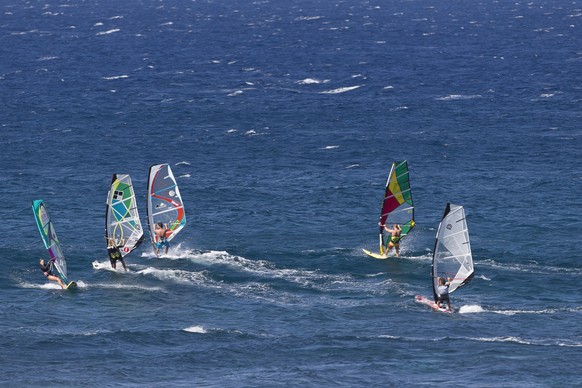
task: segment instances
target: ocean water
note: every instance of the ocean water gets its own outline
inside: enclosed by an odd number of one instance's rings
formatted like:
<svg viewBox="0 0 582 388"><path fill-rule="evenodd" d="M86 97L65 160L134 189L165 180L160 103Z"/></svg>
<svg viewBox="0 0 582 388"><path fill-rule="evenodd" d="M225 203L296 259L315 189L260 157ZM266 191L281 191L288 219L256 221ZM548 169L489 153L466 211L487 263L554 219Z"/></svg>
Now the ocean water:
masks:
<svg viewBox="0 0 582 388"><path fill-rule="evenodd" d="M429 386L437 384L468 386L582 386L581 274L582 144L582 4L576 1L296 0L285 1L85 0L4 1L0 7L0 213L6 236L0 243L0 386ZM104 242L105 202L112 173L131 173L144 223L147 170L157 163L170 163L184 197L188 223L165 258L156 259L148 242L127 257L129 273L109 269ZM438 314L414 301L415 294L431 294L430 266L436 228L447 201L465 206L476 268L475 280L451 295L456 314ZM417 227L403 243L400 259L375 260L363 255L362 248L377 250L377 223L385 181L393 159L409 161ZM79 282L79 291L67 292L45 281L37 262L46 255L31 210L31 200L42 198L47 205L68 262L69 276Z"/></svg>

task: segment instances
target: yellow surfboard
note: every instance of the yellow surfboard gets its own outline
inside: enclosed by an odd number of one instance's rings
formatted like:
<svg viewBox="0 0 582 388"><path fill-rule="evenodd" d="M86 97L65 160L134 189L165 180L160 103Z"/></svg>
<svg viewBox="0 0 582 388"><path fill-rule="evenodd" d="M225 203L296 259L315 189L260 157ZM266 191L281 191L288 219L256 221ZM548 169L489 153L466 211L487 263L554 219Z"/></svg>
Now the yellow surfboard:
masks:
<svg viewBox="0 0 582 388"><path fill-rule="evenodd" d="M364 250L362 251L371 257L372 257L376 259L387 259L388 257L387 255L383 255L379 253L375 253L367 250L366 249L362 249Z"/></svg>

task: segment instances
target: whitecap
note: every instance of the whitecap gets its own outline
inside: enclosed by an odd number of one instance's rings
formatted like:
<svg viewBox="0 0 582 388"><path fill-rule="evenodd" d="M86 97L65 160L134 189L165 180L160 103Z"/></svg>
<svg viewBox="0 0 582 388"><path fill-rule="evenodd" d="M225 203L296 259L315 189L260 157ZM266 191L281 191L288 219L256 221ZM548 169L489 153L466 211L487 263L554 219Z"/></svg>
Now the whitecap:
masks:
<svg viewBox="0 0 582 388"><path fill-rule="evenodd" d="M295 21L306 21L317 20L323 18L322 16L300 16L295 18Z"/></svg>
<svg viewBox="0 0 582 388"><path fill-rule="evenodd" d="M191 165L190 163L185 161L180 161L182 162L179 162L175 164L176 166L181 165Z"/></svg>
<svg viewBox="0 0 582 388"><path fill-rule="evenodd" d="M38 58L37 61L46 61L58 59L60 58L57 56L45 56Z"/></svg>
<svg viewBox="0 0 582 388"><path fill-rule="evenodd" d="M357 86L344 87L338 88L331 90L323 91L319 93L321 94L338 94L343 93L357 89L361 87L361 85L357 85Z"/></svg>
<svg viewBox="0 0 582 388"><path fill-rule="evenodd" d="M507 336L503 337L483 337L473 338L476 340L482 342L510 342L522 344L531 344L531 342L522 339L518 337L510 336Z"/></svg>
<svg viewBox="0 0 582 388"><path fill-rule="evenodd" d="M97 36L101 35L106 35L118 32L121 30L119 29L111 29L109 30L100 32L95 35L99 35Z"/></svg>
<svg viewBox="0 0 582 388"><path fill-rule="evenodd" d="M452 94L450 95L436 98L436 100L441 101L463 100L466 100L478 98L482 98L482 96L480 95L468 95Z"/></svg>
<svg viewBox="0 0 582 388"><path fill-rule="evenodd" d="M477 305L464 305L460 307L459 312L460 314L475 313L479 313L484 312L483 308L481 306Z"/></svg>
<svg viewBox="0 0 582 388"><path fill-rule="evenodd" d="M330 81L328 80L323 80L311 78L307 78L302 80L296 81L297 84L307 85L312 84L317 84L326 83Z"/></svg>
<svg viewBox="0 0 582 388"><path fill-rule="evenodd" d="M339 146L337 145L328 145L330 146L326 146L322 149L325 149L326 150L339 148Z"/></svg>
<svg viewBox="0 0 582 388"><path fill-rule="evenodd" d="M102 77L102 79L107 80L113 80L129 78L129 76L127 75L120 75L118 76L108 76Z"/></svg>
<svg viewBox="0 0 582 388"><path fill-rule="evenodd" d="M191 326L183 329L182 330L187 332L194 333L206 334L207 332L207 331L204 327L200 326Z"/></svg>

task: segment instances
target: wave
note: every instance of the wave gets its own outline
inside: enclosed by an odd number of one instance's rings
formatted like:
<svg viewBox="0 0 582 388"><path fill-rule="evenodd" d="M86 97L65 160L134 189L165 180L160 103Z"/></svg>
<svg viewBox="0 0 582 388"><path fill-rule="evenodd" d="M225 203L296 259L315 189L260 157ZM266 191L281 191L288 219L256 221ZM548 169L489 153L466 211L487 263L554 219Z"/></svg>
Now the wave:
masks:
<svg viewBox="0 0 582 388"><path fill-rule="evenodd" d="M536 263L518 264L520 263L501 263L496 261L492 259L486 259L488 260L483 260L476 263L480 266L489 266L493 268L505 270L509 271L513 271L531 273L546 274L550 273L574 275L582 275L582 268L568 268L540 265Z"/></svg>
<svg viewBox="0 0 582 388"><path fill-rule="evenodd" d="M85 288L99 288L106 289L129 290L136 290L152 292L166 292L165 288L159 287L155 287L132 284L112 283L97 283L93 284L87 284Z"/></svg>
<svg viewBox="0 0 582 388"><path fill-rule="evenodd" d="M469 100L471 99L482 98L482 95L467 95L454 94L450 95L436 98L437 101L444 101L463 100Z"/></svg>
<svg viewBox="0 0 582 388"><path fill-rule="evenodd" d="M39 58L38 57L37 61L46 61L59 59L59 57L57 56L44 56Z"/></svg>
<svg viewBox="0 0 582 388"><path fill-rule="evenodd" d="M127 75L120 75L118 76L108 76L102 77L102 79L107 80L113 80L129 78L129 76Z"/></svg>
<svg viewBox="0 0 582 388"><path fill-rule="evenodd" d="M300 16L293 19L296 21L306 21L317 20L323 18L323 16Z"/></svg>
<svg viewBox="0 0 582 388"><path fill-rule="evenodd" d="M547 346L574 347L582 347L582 343L570 340L556 339L525 339L520 337L514 336L502 336L498 337L468 337L463 339L476 341L481 342L515 343L528 345Z"/></svg>
<svg viewBox="0 0 582 388"><path fill-rule="evenodd" d="M476 313L480 313L485 311L481 306L477 305L464 305L459 308L459 313L462 314Z"/></svg>
<svg viewBox="0 0 582 388"><path fill-rule="evenodd" d="M118 32L121 30L119 29L111 29L109 30L96 33L97 36L104 35L106 35Z"/></svg>
<svg viewBox="0 0 582 388"><path fill-rule="evenodd" d="M195 333L206 334L207 332L207 331L204 327L200 326L191 326L183 329L182 330L186 332Z"/></svg>
<svg viewBox="0 0 582 388"><path fill-rule="evenodd" d="M302 80L296 81L297 84L305 85L316 84L328 83L331 80L322 80L310 78L307 78Z"/></svg>
<svg viewBox="0 0 582 388"><path fill-rule="evenodd" d="M344 87L338 88L331 90L323 91L319 93L321 94L338 94L348 92L359 88L363 85L355 85L357 86Z"/></svg>
<svg viewBox="0 0 582 388"><path fill-rule="evenodd" d="M286 282L290 285L306 290L311 290L328 293L340 290L344 292L357 292L390 293L400 286L390 280L387 288L383 279L373 282L363 282L356 279L350 273L334 274L323 273L319 270L287 268L282 268L267 260L252 260L223 251L200 251L178 247L172 248L171 253L158 260L187 260L207 267L212 266L224 266L243 274L255 276L258 280L247 279L246 283L238 283L218 282L212 279L207 271L192 272L183 270L161 269L149 267L138 272L140 274L152 276L162 280L168 280L182 284L194 284L212 288L221 288L235 294L256 297L273 301L281 298L288 301L298 301L299 296L293 295L294 291L283 293L279 291L273 291L272 281L277 280ZM212 270L213 275L219 274L220 270Z"/></svg>

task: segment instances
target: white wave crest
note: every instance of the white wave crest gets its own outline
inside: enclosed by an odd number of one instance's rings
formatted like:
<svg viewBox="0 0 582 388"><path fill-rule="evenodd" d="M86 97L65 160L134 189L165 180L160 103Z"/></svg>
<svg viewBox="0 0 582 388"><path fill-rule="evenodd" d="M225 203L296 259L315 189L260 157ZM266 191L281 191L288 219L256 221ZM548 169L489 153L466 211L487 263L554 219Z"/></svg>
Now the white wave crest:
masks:
<svg viewBox="0 0 582 388"><path fill-rule="evenodd" d="M357 86L344 87L338 88L331 90L323 91L319 93L321 94L339 94L351 91L357 89L361 87L361 85L355 85Z"/></svg>
<svg viewBox="0 0 582 388"><path fill-rule="evenodd" d="M295 21L306 21L317 20L323 18L323 16L300 16L295 18Z"/></svg>
<svg viewBox="0 0 582 388"><path fill-rule="evenodd" d="M198 333L203 334L207 333L207 331L204 327L200 326L191 326L186 328L185 328L182 330L187 332L194 333Z"/></svg>
<svg viewBox="0 0 582 388"><path fill-rule="evenodd" d="M484 310L481 306L477 305L464 305L460 307L459 312L461 314L475 313L479 313L484 312Z"/></svg>
<svg viewBox="0 0 582 388"><path fill-rule="evenodd" d="M110 30L99 32L95 35L99 36L102 35L106 35L118 32L121 30L119 29L110 29Z"/></svg>
<svg viewBox="0 0 582 388"><path fill-rule="evenodd" d="M464 100L467 100L479 98L483 98L482 97L481 95L467 95L454 94L450 95L436 98L436 100L441 101Z"/></svg>
<svg viewBox="0 0 582 388"><path fill-rule="evenodd" d="M315 84L320 84L329 82L329 80L322 80L310 78L308 78L301 80L295 82L298 84L304 85Z"/></svg>
<svg viewBox="0 0 582 388"><path fill-rule="evenodd" d="M113 80L129 78L129 76L127 75L120 75L118 76L110 76L102 77L102 79L107 80Z"/></svg>

